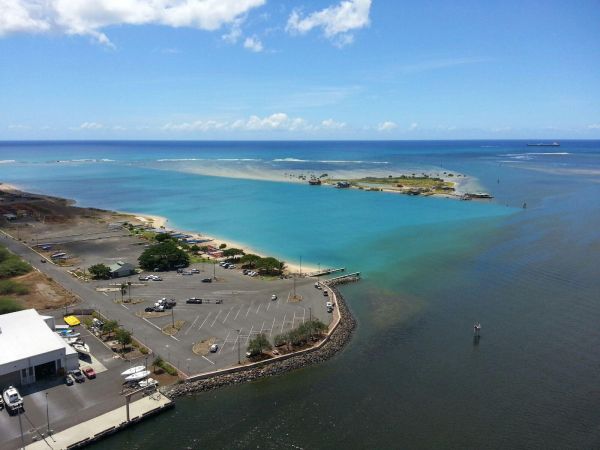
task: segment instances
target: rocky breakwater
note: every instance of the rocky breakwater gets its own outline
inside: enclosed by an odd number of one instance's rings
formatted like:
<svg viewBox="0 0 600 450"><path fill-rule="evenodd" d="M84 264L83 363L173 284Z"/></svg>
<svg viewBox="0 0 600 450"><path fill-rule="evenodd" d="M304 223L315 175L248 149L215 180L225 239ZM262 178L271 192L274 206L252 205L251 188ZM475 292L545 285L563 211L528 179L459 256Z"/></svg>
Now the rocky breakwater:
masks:
<svg viewBox="0 0 600 450"><path fill-rule="evenodd" d="M211 374L207 374L196 377L178 384L161 388L161 392L171 398L217 389L225 386L253 381L263 377L278 375L325 361L333 356L342 349L351 338L356 322L340 293L332 286L330 289L335 295L340 316L339 322L324 341L314 347L279 357L245 366L231 368Z"/></svg>

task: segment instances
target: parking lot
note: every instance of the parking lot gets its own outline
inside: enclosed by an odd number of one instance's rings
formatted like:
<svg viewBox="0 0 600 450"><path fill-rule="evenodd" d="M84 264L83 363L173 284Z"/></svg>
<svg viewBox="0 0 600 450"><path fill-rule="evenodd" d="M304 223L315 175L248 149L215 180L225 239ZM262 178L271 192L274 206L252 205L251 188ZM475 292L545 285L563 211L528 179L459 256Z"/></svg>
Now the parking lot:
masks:
<svg viewBox="0 0 600 450"><path fill-rule="evenodd" d="M327 324L332 319L325 306L327 300L321 291L314 288L314 279L270 279L252 278L243 274L237 269L227 269L211 264L196 264L192 266L200 272L191 276L168 272L159 273L163 281L139 281L137 276L111 281L116 284L131 282L131 303L127 303L129 292L124 293L123 313L138 319L140 326L136 335L156 352L189 375L237 364L239 352L244 361L248 341L261 332L271 339L278 334L286 332L311 318L318 318ZM144 326L161 330L180 321L184 322L182 327L174 336L171 342L158 346L151 341L145 342ZM176 306L161 313L144 313L145 309L152 306L162 297L178 301ZM204 350L198 354L193 352L194 345L203 342L217 343L218 349L214 354ZM121 292L103 292L107 301L120 302ZM203 300L202 304L186 304L188 298L199 298ZM111 282L94 282L98 288L110 287ZM213 276L213 270L217 278L209 283L201 282L205 278ZM175 354L174 348L184 349L184 355ZM296 294L294 298L294 283Z"/></svg>
<svg viewBox="0 0 600 450"><path fill-rule="evenodd" d="M92 366L97 373L96 378L69 386L65 385L62 378L47 381L41 380L30 386L20 388L19 390L24 399L24 412L20 415L25 444L31 443L34 438L41 439L41 435L47 436L48 418L50 422L50 429L56 432L124 405L126 400L121 394L123 377L119 374L133 364L114 357L114 354L85 330L79 330L90 348L93 358L82 356L79 363L82 368ZM15 449L21 446L19 415L11 415L3 409L0 413L0 449ZM48 444L52 444L52 438L48 438ZM144 364L142 359L137 363Z"/></svg>

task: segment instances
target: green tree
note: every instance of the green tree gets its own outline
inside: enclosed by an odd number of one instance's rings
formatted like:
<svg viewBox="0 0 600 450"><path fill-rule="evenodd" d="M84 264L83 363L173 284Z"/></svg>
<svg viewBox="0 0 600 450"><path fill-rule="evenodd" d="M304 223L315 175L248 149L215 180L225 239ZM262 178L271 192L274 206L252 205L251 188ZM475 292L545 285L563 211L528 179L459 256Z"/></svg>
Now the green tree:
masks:
<svg viewBox="0 0 600 450"><path fill-rule="evenodd" d="M256 263L256 268L262 272L269 274L279 274L282 272L285 265L282 261L275 259L277 258L269 257L259 259Z"/></svg>
<svg viewBox="0 0 600 450"><path fill-rule="evenodd" d="M107 320L104 324L102 328L102 334L109 334L109 335L115 331L119 326L118 322L115 320Z"/></svg>
<svg viewBox="0 0 600 450"><path fill-rule="evenodd" d="M248 346L248 351L253 355L258 355L262 353L267 350L269 350L273 347L264 333L261 333L249 341Z"/></svg>
<svg viewBox="0 0 600 450"><path fill-rule="evenodd" d="M195 253L199 251L200 249L200 247L198 245L194 244L190 247L190 251L191 251Z"/></svg>
<svg viewBox="0 0 600 450"><path fill-rule="evenodd" d="M172 241L165 241L147 248L138 259L140 266L145 270L153 270L157 268L160 270L170 270L178 266L183 266L187 267L189 264L189 256Z"/></svg>
<svg viewBox="0 0 600 450"><path fill-rule="evenodd" d="M122 348L122 352L124 352L126 346L132 343L132 333L129 331L122 328L118 328L116 331L116 340L121 344Z"/></svg>
<svg viewBox="0 0 600 450"><path fill-rule="evenodd" d="M219 249L225 249L227 246L227 244L223 243L219 245Z"/></svg>
<svg viewBox="0 0 600 450"><path fill-rule="evenodd" d="M158 242L163 242L168 241L172 239L170 235L167 233L159 233L155 235L154 239Z"/></svg>
<svg viewBox="0 0 600 450"><path fill-rule="evenodd" d="M223 251L223 256L229 258L234 258L238 256L242 256L245 254L243 250L235 248L228 248Z"/></svg>
<svg viewBox="0 0 600 450"><path fill-rule="evenodd" d="M246 254L240 258L240 263L241 263L243 267L250 268L255 268L257 263L261 258L260 256L253 254Z"/></svg>
<svg viewBox="0 0 600 450"><path fill-rule="evenodd" d="M104 264L100 263L101 264L97 264L90 266L88 270L94 279L109 279L110 277L110 268Z"/></svg>

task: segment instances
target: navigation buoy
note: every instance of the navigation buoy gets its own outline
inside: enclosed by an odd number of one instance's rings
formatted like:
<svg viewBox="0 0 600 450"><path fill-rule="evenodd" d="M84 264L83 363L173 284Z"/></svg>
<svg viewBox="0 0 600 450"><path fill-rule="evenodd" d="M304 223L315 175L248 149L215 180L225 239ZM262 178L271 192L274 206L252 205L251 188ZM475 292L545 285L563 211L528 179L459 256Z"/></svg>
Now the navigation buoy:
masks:
<svg viewBox="0 0 600 450"><path fill-rule="evenodd" d="M474 335L478 337L480 334L481 326L479 322L476 322L473 327Z"/></svg>

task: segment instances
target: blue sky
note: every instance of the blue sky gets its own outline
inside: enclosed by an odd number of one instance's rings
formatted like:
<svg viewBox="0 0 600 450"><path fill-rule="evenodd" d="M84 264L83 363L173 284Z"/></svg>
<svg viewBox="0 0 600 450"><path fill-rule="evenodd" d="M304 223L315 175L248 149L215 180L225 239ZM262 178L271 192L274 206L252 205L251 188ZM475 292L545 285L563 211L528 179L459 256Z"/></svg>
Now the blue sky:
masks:
<svg viewBox="0 0 600 450"><path fill-rule="evenodd" d="M600 138L600 5L599 1L478 1L306 0L291 1L259 0L0 0L0 139L426 139L511 138Z"/></svg>

